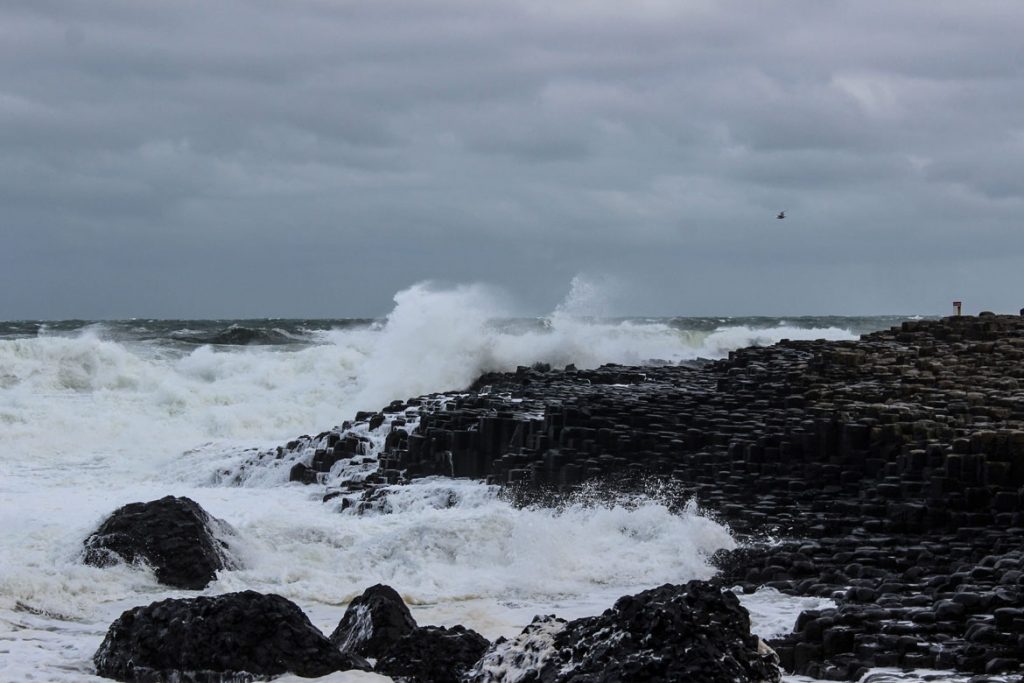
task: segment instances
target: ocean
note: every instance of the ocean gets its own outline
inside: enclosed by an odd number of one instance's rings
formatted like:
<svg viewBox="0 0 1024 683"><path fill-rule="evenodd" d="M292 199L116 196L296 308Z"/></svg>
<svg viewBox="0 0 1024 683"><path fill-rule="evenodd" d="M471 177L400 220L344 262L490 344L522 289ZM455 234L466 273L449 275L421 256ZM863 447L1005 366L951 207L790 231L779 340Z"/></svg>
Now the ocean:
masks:
<svg viewBox="0 0 1024 683"><path fill-rule="evenodd" d="M669 582L711 577L710 554L736 544L730 530L692 507L676 512L655 492L627 500L584 496L560 509L516 508L485 483L426 478L391 496L391 514L343 514L322 502L323 488L289 483L282 468L247 477L226 477L259 450L339 425L360 410L378 410L392 400L467 387L481 373L540 363L594 367L604 363L668 363L725 357L731 349L788 339L847 339L900 323L905 317L728 317L618 318L590 315L566 305L539 319L502 316L486 293L470 287L437 292L416 286L397 295L395 308L385 319L33 321L0 322L0 545L0 681L98 681L90 660L111 622L129 607L196 593L165 588L142 566L95 568L81 563L82 542L110 512L126 503L186 495L239 530L234 545L243 567L221 573L204 595L248 589L279 594L299 604L319 628L329 633L341 618L347 602L374 583L387 583L400 592L420 624L465 625L492 639L515 635L538 613L572 617L601 613L620 596ZM789 631L801 610L828 606L827 599L792 598L764 588L742 599L762 637ZM324 681L388 681L372 673L338 673ZM886 680L919 680L924 673L885 672Z"/></svg>

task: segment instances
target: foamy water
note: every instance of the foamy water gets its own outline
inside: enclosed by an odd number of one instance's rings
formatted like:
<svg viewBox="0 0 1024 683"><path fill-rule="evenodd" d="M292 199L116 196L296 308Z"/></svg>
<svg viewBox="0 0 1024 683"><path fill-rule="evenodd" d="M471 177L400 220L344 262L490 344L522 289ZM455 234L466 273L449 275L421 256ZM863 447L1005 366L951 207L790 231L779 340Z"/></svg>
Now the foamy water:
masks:
<svg viewBox="0 0 1024 683"><path fill-rule="evenodd" d="M246 448L274 446L301 434L323 431L362 410L376 409L393 399L465 387L482 372L543 362L591 367L608 362L674 361L722 356L734 348L786 338L852 338L852 332L839 326L809 328L777 321L762 328L728 323L692 330L671 321L580 318L588 304L579 284L563 306L544 321L524 326L495 323L506 316L498 296L482 286L439 290L419 285L397 295L395 310L382 322L282 333L303 340L295 345L218 346L179 342L181 336L128 334L126 325L100 324L0 337L0 525L0 680L90 680L91 657L109 625L123 610L160 599L196 594L165 589L143 568L119 566L99 570L78 561L82 541L115 507L172 494L188 496L239 531L234 546L242 568L221 573L205 594L251 589L281 594L302 606L321 630L332 631L350 599L378 581L394 586L411 605L420 623L463 624L491 637L516 635L536 614L554 613L567 618L599 613L621 595L661 584L711 576L707 556L734 543L727 529L689 509L676 514L654 497L629 504L577 505L558 510L515 509L480 482L427 480L395 493L389 515L340 515L319 501L319 491L269 477L241 486L211 485L218 470L244 460ZM765 635L786 628L805 605L769 591L744 597ZM379 681L370 673L329 676L332 681ZM457 504L448 508L431 502L455 488Z"/></svg>

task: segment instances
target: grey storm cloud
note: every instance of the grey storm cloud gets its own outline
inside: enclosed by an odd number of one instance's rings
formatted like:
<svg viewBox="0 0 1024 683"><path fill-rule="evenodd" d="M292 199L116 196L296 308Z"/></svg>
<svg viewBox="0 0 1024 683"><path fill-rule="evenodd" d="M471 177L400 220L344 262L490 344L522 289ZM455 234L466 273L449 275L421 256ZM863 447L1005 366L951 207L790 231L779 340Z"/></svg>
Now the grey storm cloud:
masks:
<svg viewBox="0 0 1024 683"><path fill-rule="evenodd" d="M978 308L1015 309L1023 305L1024 171L1024 7L1018 2L836 2L825 0L767 3L693 0L621 2L342 0L96 1L8 0L0 15L0 318L117 317L366 316L387 313L394 292L423 279L498 284L517 298L524 312L550 311L577 272L618 281L623 314L936 313L957 297Z"/></svg>

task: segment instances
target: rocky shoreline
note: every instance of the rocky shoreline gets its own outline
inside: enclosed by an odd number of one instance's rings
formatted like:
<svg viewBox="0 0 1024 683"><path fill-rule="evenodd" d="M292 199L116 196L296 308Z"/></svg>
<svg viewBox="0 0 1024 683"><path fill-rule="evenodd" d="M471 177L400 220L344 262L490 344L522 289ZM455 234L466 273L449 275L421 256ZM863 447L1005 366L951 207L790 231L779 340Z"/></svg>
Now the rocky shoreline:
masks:
<svg viewBox="0 0 1024 683"><path fill-rule="evenodd" d="M274 451L254 454L244 467L289 467L291 481L326 484L325 501L349 512L386 509L386 488L424 476L470 477L501 485L523 502L554 501L586 484L628 489L668 481L678 506L694 498L701 508L727 524L743 542L741 549L718 553L716 585L752 591L765 585L789 594L831 597L838 608L800 614L794 633L769 642L786 671L832 680L856 680L870 667L938 668L982 675L1010 675L1023 671L1024 631L1024 316L981 315L912 322L850 342L794 341L736 351L726 360L686 365L607 366L594 370L534 368L484 375L467 390L400 401L315 437L302 437Z"/></svg>
<svg viewBox="0 0 1024 683"><path fill-rule="evenodd" d="M472 477L536 492L564 491L586 480L666 478L678 483L681 499L691 496L748 541L742 549L718 556L722 585L770 586L795 595L829 596L838 601L839 609L802 615L795 634L773 642L786 670L828 679L853 680L871 666L933 667L988 674L1020 670L1024 640L1024 317L987 315L912 322L850 342L794 341L736 351L727 360L690 366L632 367L607 366L590 371L521 368L515 373L484 375L468 392L450 396L445 409L423 414L412 432L392 424L376 475L369 477L355 505L373 502L376 484L435 474ZM335 446L310 460L311 471L327 474L345 449ZM756 540L769 535L785 540L769 546ZM410 406L392 404L392 414Z"/></svg>

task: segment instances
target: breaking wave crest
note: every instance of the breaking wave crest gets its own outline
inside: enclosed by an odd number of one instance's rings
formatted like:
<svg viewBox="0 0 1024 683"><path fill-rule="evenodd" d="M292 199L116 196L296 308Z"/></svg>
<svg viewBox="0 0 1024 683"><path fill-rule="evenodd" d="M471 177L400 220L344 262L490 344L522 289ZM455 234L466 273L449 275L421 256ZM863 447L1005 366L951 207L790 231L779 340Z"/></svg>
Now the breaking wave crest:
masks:
<svg viewBox="0 0 1024 683"><path fill-rule="evenodd" d="M156 340L118 339L101 325L89 325L75 333L0 338L0 435L15 457L34 458L45 452L91 454L101 459L132 452L134 465L154 455L172 456L203 443L238 440L254 444L285 439L337 425L359 410L376 410L392 400L466 387L483 372L509 370L536 363L593 367L606 363L678 362L698 358L721 358L735 348L793 338L853 338L852 332L837 327L809 328L780 323L763 327L724 324L695 330L680 319L615 319L591 317L601 310L594 288L577 279L568 297L548 318L513 320L499 292L479 284L440 289L422 283L396 294L394 308L385 320L307 333L308 343L288 345L230 346L183 344L172 335Z"/></svg>

